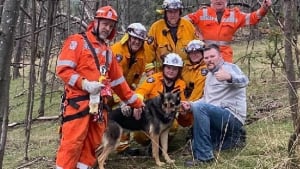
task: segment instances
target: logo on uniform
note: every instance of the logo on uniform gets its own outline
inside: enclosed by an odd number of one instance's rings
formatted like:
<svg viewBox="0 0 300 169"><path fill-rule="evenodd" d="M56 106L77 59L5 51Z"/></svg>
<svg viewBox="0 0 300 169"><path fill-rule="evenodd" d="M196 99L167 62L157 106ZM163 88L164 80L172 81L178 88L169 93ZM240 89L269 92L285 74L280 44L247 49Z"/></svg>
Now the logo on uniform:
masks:
<svg viewBox="0 0 300 169"><path fill-rule="evenodd" d="M123 56L119 54L116 54L116 60L119 62L121 62L123 58Z"/></svg>
<svg viewBox="0 0 300 169"><path fill-rule="evenodd" d="M153 83L155 81L153 77L149 77L146 81L148 82L146 83Z"/></svg>
<svg viewBox="0 0 300 169"><path fill-rule="evenodd" d="M201 74L202 76L206 76L208 73L208 69L204 68L202 69L201 70Z"/></svg>
<svg viewBox="0 0 300 169"><path fill-rule="evenodd" d="M74 50L76 49L78 44L77 41L71 41L69 48L69 49Z"/></svg>

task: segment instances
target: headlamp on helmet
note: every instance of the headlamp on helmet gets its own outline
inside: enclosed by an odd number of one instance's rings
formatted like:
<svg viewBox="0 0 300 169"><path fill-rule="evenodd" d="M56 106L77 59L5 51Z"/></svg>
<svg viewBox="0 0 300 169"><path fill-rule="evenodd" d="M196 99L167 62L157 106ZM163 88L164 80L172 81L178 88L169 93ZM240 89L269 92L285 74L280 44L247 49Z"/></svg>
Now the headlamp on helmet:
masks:
<svg viewBox="0 0 300 169"><path fill-rule="evenodd" d="M199 51L203 51L205 47L205 43L203 41L199 40L193 40L191 41L190 41L185 49L186 53L189 53Z"/></svg>
<svg viewBox="0 0 300 169"><path fill-rule="evenodd" d="M145 40L147 36L147 31L145 27L140 23L133 23L129 25L127 29L127 33L131 36L135 37L142 40Z"/></svg>
<svg viewBox="0 0 300 169"><path fill-rule="evenodd" d="M167 65L179 67L183 67L183 62L181 58L178 54L174 53L170 53L166 55L164 59L163 65Z"/></svg>
<svg viewBox="0 0 300 169"><path fill-rule="evenodd" d="M162 7L164 10L171 10L182 9L183 7L183 5L181 1L179 0L164 0Z"/></svg>

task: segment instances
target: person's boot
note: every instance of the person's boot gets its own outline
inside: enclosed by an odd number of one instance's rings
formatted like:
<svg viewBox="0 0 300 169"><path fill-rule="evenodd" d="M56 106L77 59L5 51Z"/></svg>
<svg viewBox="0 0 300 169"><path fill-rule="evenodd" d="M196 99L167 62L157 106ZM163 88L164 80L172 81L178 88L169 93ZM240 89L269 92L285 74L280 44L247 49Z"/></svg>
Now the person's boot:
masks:
<svg viewBox="0 0 300 169"><path fill-rule="evenodd" d="M239 139L236 144L236 148L242 148L246 146L247 133L244 127L243 126L240 130L240 135Z"/></svg>

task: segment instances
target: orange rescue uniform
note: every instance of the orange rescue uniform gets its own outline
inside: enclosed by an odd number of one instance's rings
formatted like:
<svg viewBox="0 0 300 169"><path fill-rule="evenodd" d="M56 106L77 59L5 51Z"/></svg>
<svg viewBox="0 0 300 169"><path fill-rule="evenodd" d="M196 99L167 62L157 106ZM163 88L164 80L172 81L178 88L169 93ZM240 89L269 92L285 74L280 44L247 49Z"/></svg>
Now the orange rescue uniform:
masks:
<svg viewBox="0 0 300 169"><path fill-rule="evenodd" d="M145 100L153 98L159 95L159 92L163 93L164 87L163 76L163 72L159 72L154 74L149 77L136 89L136 93L141 95L143 96ZM184 81L180 79L177 79L175 83L173 91L179 90L181 92L180 94L181 100L186 100L184 94L184 90L186 86ZM149 138L143 133L145 132L135 132L134 135L134 139L139 143L146 146L149 141ZM178 128L178 122L180 125L180 119L176 119L178 120L174 122L172 127L170 131L170 135L174 135L176 132Z"/></svg>
<svg viewBox="0 0 300 169"><path fill-rule="evenodd" d="M164 19L161 19L152 24L150 28L148 33L148 37L153 37L153 42L150 44L146 44L146 49L147 63L151 62L156 61L160 63L162 58L169 53L176 53L182 57L183 61L187 60L187 55L185 52L185 48L190 41L196 38L195 33L195 29L193 25L189 21L184 18L180 18L180 19L177 32L177 43L174 42L171 35L170 30L167 25Z"/></svg>
<svg viewBox="0 0 300 169"><path fill-rule="evenodd" d="M107 124L107 112L104 110L104 122L93 122L92 116L88 115L63 123L62 128L62 137L60 141L60 147L58 148L56 164L58 168L69 169L82 168L86 168L93 165L96 161L95 152L96 148L101 144L102 136ZM101 75L96 66L95 60L93 55L82 35L76 34L68 37L65 42L61 51L56 69L57 70L57 74L65 83L66 98L70 99L88 95L88 92L82 90L82 80L86 79L90 81L98 81ZM108 63L107 74L111 82L110 84L114 92L118 94L120 98L133 107L138 108L142 105L142 103L130 88L126 82L121 69L114 57L110 48L105 43L100 43L92 33L93 21L89 26L86 34L88 38L95 50L101 66L105 65L105 63ZM76 109L69 105L66 106L62 116L74 115L84 110L88 109L89 100L77 102L80 107ZM107 57L109 61L105 61Z"/></svg>
<svg viewBox="0 0 300 169"><path fill-rule="evenodd" d="M230 9L226 7L220 22L220 24L217 19L216 9L209 7L203 7L197 11L186 16L185 17L191 21L197 28L201 33L206 44L214 43L220 46L220 50L224 60L228 62L232 62L233 52L231 46L230 48L230 43L232 40L235 32L241 27L249 25L254 25L258 23L262 17L266 15L267 11L263 7L254 12L250 13L246 13L242 12L237 8Z"/></svg>

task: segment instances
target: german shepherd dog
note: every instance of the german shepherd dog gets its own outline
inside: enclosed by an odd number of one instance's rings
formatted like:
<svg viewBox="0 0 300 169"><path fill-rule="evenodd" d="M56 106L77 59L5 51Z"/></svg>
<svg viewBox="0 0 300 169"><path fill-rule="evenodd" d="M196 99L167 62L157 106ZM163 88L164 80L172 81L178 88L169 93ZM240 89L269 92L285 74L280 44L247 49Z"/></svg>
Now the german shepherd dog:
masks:
<svg viewBox="0 0 300 169"><path fill-rule="evenodd" d="M122 128L127 129L133 131L137 131L141 130L146 132L151 140L152 146L152 156L154 157L155 161L158 166L161 166L165 163L160 161L159 154L159 148L160 142L162 147L162 154L167 163L174 163L175 161L170 158L167 152L168 144L168 134L171 127L176 117L178 111L180 107L180 92L176 92L174 93L160 93L160 95L152 99L147 100L141 116L141 119L137 120L132 116L128 117L123 115L120 108L116 109L109 113L109 119L108 126L103 136L102 142L102 146L98 149L100 154L98 157L98 164L100 169L104 169L104 163L108 156L119 144L122 132ZM133 110L130 111L133 112Z"/></svg>

